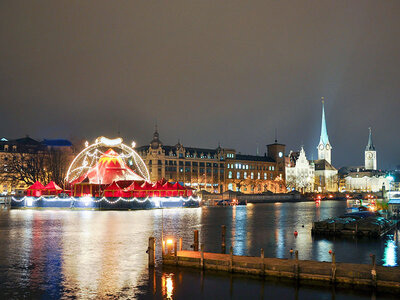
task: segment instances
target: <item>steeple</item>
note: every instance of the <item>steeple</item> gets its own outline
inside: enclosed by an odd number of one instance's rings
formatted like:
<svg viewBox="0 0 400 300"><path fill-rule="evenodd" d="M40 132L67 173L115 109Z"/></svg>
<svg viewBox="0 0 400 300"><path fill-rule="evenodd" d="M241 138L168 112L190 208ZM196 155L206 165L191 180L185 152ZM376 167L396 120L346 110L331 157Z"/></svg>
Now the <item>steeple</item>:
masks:
<svg viewBox="0 0 400 300"><path fill-rule="evenodd" d="M365 150L365 169L368 170L377 170L377 154L375 148L374 144L373 146L372 135L372 131L370 126L369 128L369 134L368 143Z"/></svg>
<svg viewBox="0 0 400 300"><path fill-rule="evenodd" d="M372 137L372 130L370 126L369 129L369 136L368 143L366 147L365 151L375 151L375 148L373 144Z"/></svg>
<svg viewBox="0 0 400 300"><path fill-rule="evenodd" d="M158 149L161 144L162 146L162 143L159 138L158 128L157 126L157 122L155 125L155 132L154 132L152 141L150 143L151 148L154 149Z"/></svg>
<svg viewBox="0 0 400 300"><path fill-rule="evenodd" d="M318 160L326 160L330 165L331 163L331 151L332 147L329 141L327 130L325 115L324 104L324 97L321 97L322 103L322 113L321 130L320 141L318 147L317 145L318 153Z"/></svg>
<svg viewBox="0 0 400 300"><path fill-rule="evenodd" d="M321 98L322 102L322 115L321 130L320 143L324 144L325 145L329 144L329 140L327 130L325 117L324 104L324 97Z"/></svg>

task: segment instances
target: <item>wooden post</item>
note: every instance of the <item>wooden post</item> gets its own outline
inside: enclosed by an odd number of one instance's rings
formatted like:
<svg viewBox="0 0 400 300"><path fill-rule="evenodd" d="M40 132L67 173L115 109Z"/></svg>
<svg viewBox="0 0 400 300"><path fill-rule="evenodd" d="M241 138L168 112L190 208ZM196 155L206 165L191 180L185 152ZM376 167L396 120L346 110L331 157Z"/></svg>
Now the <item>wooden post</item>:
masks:
<svg viewBox="0 0 400 300"><path fill-rule="evenodd" d="M200 263L202 271L204 268L204 244L201 244L201 249L200 247L201 253L201 259Z"/></svg>
<svg viewBox="0 0 400 300"><path fill-rule="evenodd" d="M179 251L182 251L182 238L180 238L179 241Z"/></svg>
<svg viewBox="0 0 400 300"><path fill-rule="evenodd" d="M377 279L376 266L376 262L375 255L372 254L371 256L372 264L371 277L372 275L372 284L375 288L377 284Z"/></svg>
<svg viewBox="0 0 400 300"><path fill-rule="evenodd" d="M221 227L222 232L221 237L222 241L221 239L221 253L224 254L226 253L226 240L225 242L226 234L226 227L227 226L223 225Z"/></svg>
<svg viewBox="0 0 400 300"><path fill-rule="evenodd" d="M178 265L178 255L177 257L178 247L177 249L178 245L176 240L175 239L174 246L174 260L176 265Z"/></svg>
<svg viewBox="0 0 400 300"><path fill-rule="evenodd" d="M358 223L356 220L355 229L355 234L358 235Z"/></svg>
<svg viewBox="0 0 400 300"><path fill-rule="evenodd" d="M193 250L195 251L199 251L199 232L198 230L194 230L194 239Z"/></svg>
<svg viewBox="0 0 400 300"><path fill-rule="evenodd" d="M230 256L229 267L229 271L232 272L233 272L233 248L231 245L230 250Z"/></svg>
<svg viewBox="0 0 400 300"><path fill-rule="evenodd" d="M265 271L263 270L265 269L264 264L264 251L261 247L260 256L261 264L260 262L261 275L265 276L264 275Z"/></svg>
<svg viewBox="0 0 400 300"><path fill-rule="evenodd" d="M295 279L299 279L299 270L298 255L298 250L296 250L295 253L295 258L294 273L294 277Z"/></svg>
<svg viewBox="0 0 400 300"><path fill-rule="evenodd" d="M149 266L155 266L155 238L153 237L149 237L149 241L147 253L148 253L148 262Z"/></svg>
<svg viewBox="0 0 400 300"><path fill-rule="evenodd" d="M176 258L178 250L177 244L177 241L175 241L174 244L174 255Z"/></svg>
<svg viewBox="0 0 400 300"><path fill-rule="evenodd" d="M336 280L336 267L335 252L332 252L332 269L331 280L333 284Z"/></svg>

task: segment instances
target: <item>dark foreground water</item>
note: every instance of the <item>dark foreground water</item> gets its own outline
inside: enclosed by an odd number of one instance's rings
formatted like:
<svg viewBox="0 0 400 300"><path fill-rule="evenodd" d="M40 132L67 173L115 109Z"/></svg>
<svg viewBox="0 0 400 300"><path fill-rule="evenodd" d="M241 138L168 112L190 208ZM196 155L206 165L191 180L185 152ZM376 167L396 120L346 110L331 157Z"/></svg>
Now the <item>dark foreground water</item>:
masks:
<svg viewBox="0 0 400 300"><path fill-rule="evenodd" d="M258 255L262 247L266 257L289 258L291 248L299 250L299 259L313 259L321 261L330 261L329 249L336 252L337 262L370 263L370 253L376 254L378 265L397 266L400 261L398 231L381 239L337 239L313 238L310 233L312 221L342 214L346 209L346 202L321 202L320 208L313 203L263 204L233 207L214 207L137 211L64 211L42 210L1 210L0 215L0 298L8 299L55 298L96 298L100 299L121 298L157 299L161 298L182 299L302 299L390 299L396 296L388 294L376 294L370 290L335 289L326 285L318 287L299 285L289 282L269 280L265 281L255 278L177 268L162 268L159 264L155 270L147 269L147 253L148 237L153 236L160 242L162 226L164 230L164 237L183 237L183 247L188 249L193 240L193 230L200 229L200 242L205 244L205 251L220 251L221 224L227 226L227 250L232 244L235 255ZM296 229L300 233L296 239L293 234ZM158 246L158 258L161 253Z"/></svg>

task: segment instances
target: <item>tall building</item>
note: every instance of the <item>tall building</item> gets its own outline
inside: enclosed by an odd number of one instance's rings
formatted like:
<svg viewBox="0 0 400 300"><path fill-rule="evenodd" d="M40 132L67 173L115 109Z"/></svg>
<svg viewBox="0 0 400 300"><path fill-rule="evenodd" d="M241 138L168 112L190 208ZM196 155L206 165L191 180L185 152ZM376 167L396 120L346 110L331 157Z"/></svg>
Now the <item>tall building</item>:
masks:
<svg viewBox="0 0 400 300"><path fill-rule="evenodd" d="M370 127L369 130L369 134L368 143L365 150L365 169L368 170L377 170L377 157L375 147L373 144L372 137L372 131Z"/></svg>
<svg viewBox="0 0 400 300"><path fill-rule="evenodd" d="M314 180L315 170L313 161L308 161L303 147L301 147L301 150L298 155L293 155L295 162L293 162L293 166L286 166L286 184L289 189L294 189L298 191L305 192L314 192Z"/></svg>
<svg viewBox="0 0 400 300"><path fill-rule="evenodd" d="M136 149L148 167L151 181L156 181L164 178L168 181L177 181L194 188L198 190L205 190L209 192L224 192L228 190L239 191L246 193L254 193L270 191L275 192L285 192L284 179L284 162L281 167L280 161L284 159L285 145L275 143L267 146L268 152L263 155L247 155L239 153L232 149L218 147L214 149L191 147L184 146L179 142L175 145L164 145L161 141L156 127L152 140L148 146L141 146Z"/></svg>
<svg viewBox="0 0 400 300"><path fill-rule="evenodd" d="M322 117L321 130L320 141L317 147L318 151L318 160L326 160L330 165L331 163L331 153L332 147L329 141L327 130L325 115L324 106L324 100L322 100Z"/></svg>
<svg viewBox="0 0 400 300"><path fill-rule="evenodd" d="M364 166L349 167L345 167L341 168L340 173L341 178L344 179L340 189L344 191L353 191L376 192L383 190L381 189L390 190L391 186L390 178L387 173L383 171L377 170L377 159L376 150L372 140L372 132L370 127L369 129L369 134L368 143L366 147L364 156L365 162Z"/></svg>
<svg viewBox="0 0 400 300"><path fill-rule="evenodd" d="M320 141L317 147L318 151L318 160L314 161L315 169L315 180L314 185L315 189L319 192L334 192L338 190L338 171L332 166L331 157L331 153L332 147L329 141L327 130L323 97L322 100L322 115L321 130Z"/></svg>

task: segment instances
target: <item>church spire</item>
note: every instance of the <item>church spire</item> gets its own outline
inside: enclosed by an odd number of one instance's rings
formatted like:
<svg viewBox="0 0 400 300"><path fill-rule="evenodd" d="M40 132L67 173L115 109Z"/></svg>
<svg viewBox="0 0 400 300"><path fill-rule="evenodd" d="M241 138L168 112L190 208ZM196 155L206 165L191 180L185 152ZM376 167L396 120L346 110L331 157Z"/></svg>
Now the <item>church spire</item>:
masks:
<svg viewBox="0 0 400 300"><path fill-rule="evenodd" d="M369 136L368 143L366 147L366 151L375 151L375 148L373 144L372 137L372 130L370 126L369 129Z"/></svg>
<svg viewBox="0 0 400 300"><path fill-rule="evenodd" d="M320 144L326 145L329 144L329 140L327 130L325 117L324 104L324 97L321 97L322 105L322 118L321 129Z"/></svg>

